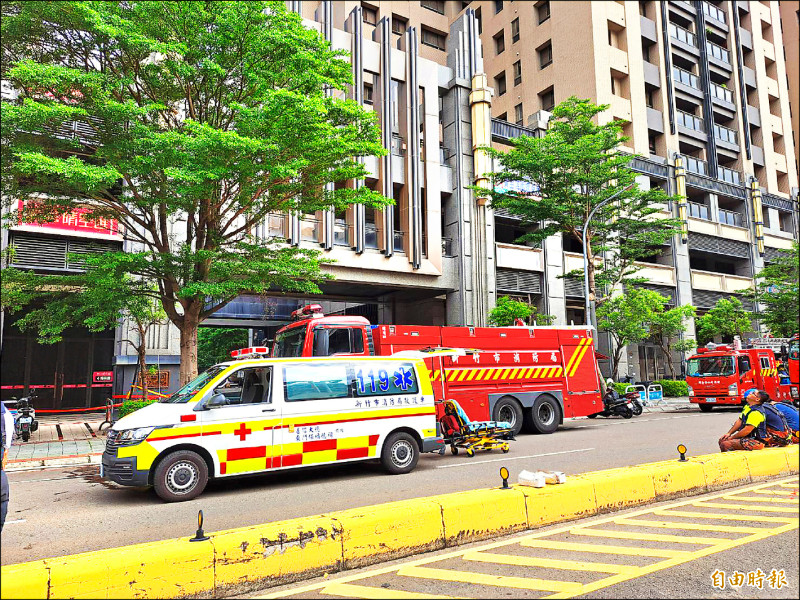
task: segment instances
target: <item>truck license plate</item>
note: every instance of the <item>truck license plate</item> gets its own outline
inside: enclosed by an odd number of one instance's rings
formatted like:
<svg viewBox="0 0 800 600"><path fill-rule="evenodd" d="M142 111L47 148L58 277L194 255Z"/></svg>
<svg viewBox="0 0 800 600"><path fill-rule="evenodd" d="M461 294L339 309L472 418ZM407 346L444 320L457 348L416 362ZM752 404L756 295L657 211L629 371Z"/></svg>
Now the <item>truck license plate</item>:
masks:
<svg viewBox="0 0 800 600"><path fill-rule="evenodd" d="M715 403L717 402L717 398L713 397L715 398L705 398L705 401L709 403Z"/></svg>

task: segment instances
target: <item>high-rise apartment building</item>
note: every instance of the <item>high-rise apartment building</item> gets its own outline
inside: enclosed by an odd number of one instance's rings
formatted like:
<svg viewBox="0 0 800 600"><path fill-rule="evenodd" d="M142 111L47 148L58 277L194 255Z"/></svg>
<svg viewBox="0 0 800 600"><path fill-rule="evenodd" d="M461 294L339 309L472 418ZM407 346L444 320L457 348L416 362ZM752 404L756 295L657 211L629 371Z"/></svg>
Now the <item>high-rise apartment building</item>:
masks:
<svg viewBox="0 0 800 600"><path fill-rule="evenodd" d="M789 103L791 115L792 131L794 141L796 168L800 171L800 0L780 0L779 9L783 33L783 49L789 92Z"/></svg>

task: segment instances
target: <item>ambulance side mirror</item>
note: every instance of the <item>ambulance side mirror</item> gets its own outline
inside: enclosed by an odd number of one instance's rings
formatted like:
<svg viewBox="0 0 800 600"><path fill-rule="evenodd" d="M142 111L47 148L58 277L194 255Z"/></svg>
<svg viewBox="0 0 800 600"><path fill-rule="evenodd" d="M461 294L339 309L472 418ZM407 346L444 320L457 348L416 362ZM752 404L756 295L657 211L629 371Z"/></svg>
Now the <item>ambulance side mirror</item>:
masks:
<svg viewBox="0 0 800 600"><path fill-rule="evenodd" d="M209 409L224 406L228 403L227 399L222 393L217 393L212 396L209 399L205 404L205 408Z"/></svg>

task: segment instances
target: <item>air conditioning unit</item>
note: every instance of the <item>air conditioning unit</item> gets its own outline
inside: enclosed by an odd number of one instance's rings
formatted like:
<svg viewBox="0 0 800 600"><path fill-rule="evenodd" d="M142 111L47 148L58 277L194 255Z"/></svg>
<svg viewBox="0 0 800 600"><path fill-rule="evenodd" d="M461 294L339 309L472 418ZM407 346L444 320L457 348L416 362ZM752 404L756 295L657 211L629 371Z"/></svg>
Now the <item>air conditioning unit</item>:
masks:
<svg viewBox="0 0 800 600"><path fill-rule="evenodd" d="M528 123L528 128L534 129L547 130L549 121L552 115L553 114L549 112L544 110L540 110L535 113L529 116Z"/></svg>

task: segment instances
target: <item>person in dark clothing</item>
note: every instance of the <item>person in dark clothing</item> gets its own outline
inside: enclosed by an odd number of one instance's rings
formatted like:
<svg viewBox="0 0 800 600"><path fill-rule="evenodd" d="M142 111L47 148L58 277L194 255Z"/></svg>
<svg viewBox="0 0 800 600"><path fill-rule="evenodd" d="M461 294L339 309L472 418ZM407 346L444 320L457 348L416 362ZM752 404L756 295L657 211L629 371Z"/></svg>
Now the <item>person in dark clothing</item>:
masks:
<svg viewBox="0 0 800 600"><path fill-rule="evenodd" d="M798 413L798 409L788 402L781 402L772 400L767 394L768 401L761 400L763 405L769 407L782 414L786 421L789 431L789 442L794 444L798 443L798 430L800 426Z"/></svg>
<svg viewBox="0 0 800 600"><path fill-rule="evenodd" d="M757 389L751 388L745 392L744 397L747 404L743 409L740 416L727 433L720 438L718 442L721 452L735 450L758 450L770 445L777 445L767 430L767 420L764 410L761 406L761 397Z"/></svg>

